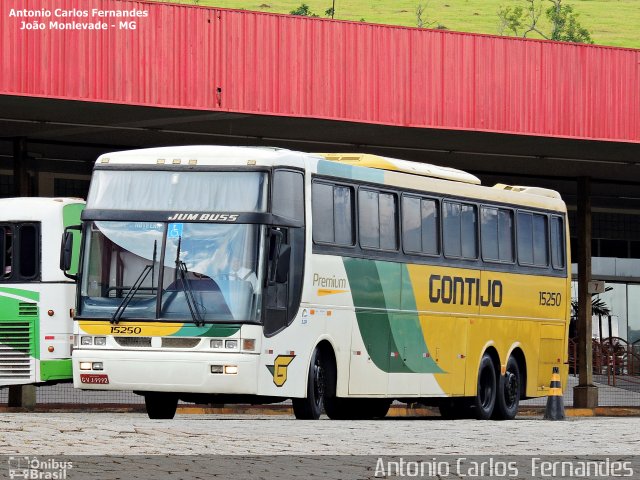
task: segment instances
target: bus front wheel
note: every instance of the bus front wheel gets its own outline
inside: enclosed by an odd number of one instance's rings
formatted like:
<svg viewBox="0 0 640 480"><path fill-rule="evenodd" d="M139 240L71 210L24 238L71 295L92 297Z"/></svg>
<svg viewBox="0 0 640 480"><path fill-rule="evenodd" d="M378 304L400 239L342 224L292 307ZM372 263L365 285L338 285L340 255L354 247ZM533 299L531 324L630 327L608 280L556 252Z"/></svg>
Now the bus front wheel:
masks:
<svg viewBox="0 0 640 480"><path fill-rule="evenodd" d="M152 419L173 419L176 413L178 400L178 398L175 394L160 392L149 392L144 394L146 410L149 418Z"/></svg>
<svg viewBox="0 0 640 480"><path fill-rule="evenodd" d="M328 392L328 390L333 383L335 391L335 370L331 364L320 349L316 348L311 359L307 383L307 390L305 398L296 398L292 399L293 409L295 417L299 419L317 420L321 415Z"/></svg>
<svg viewBox="0 0 640 480"><path fill-rule="evenodd" d="M504 376L500 376L497 393L496 408L494 414L494 418L504 420L510 420L516 417L519 405L521 382L520 370L517 362L514 357L510 357L507 363Z"/></svg>
<svg viewBox="0 0 640 480"><path fill-rule="evenodd" d="M497 383L495 367L492 359L489 355L485 353L482 358L479 366L477 392L476 396L473 398L472 407L475 417L480 420L485 420L490 419L496 403L497 389Z"/></svg>

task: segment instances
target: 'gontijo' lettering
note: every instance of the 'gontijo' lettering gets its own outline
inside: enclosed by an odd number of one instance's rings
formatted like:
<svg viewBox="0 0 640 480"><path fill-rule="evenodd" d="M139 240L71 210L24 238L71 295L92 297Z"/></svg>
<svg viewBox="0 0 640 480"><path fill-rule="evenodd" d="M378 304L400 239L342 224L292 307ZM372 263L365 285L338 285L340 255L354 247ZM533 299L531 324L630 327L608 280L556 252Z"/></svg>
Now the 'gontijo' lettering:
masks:
<svg viewBox="0 0 640 480"><path fill-rule="evenodd" d="M481 285L480 279L472 277L459 277L443 276L434 274L429 277L429 298L432 303L437 303L461 305L474 305L498 307L502 306L503 290L503 286L500 280L495 280L489 279Z"/></svg>

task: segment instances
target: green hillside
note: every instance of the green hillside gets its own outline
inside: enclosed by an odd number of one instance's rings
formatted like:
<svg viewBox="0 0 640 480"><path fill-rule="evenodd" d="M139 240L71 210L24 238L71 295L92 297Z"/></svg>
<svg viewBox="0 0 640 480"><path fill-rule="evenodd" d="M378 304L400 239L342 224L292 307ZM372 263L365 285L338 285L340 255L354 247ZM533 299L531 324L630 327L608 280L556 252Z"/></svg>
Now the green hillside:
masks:
<svg viewBox="0 0 640 480"><path fill-rule="evenodd" d="M365 0L335 0L335 19L359 21L363 18L366 22L409 26L417 26L416 8L420 2L427 7L421 18L428 23L434 22L432 28L440 23L451 30L492 34L499 34L499 22L497 12L500 5L518 4L522 0L383 0L379 1ZM595 44L635 48L640 48L640 0L565 0L565 4L573 5L575 12L579 13L579 22L590 31ZM331 0L180 0L173 3L194 4L205 6L214 6L274 13L287 13L305 3L309 6L311 11L321 16L332 4ZM548 26L542 23L542 30L548 30Z"/></svg>

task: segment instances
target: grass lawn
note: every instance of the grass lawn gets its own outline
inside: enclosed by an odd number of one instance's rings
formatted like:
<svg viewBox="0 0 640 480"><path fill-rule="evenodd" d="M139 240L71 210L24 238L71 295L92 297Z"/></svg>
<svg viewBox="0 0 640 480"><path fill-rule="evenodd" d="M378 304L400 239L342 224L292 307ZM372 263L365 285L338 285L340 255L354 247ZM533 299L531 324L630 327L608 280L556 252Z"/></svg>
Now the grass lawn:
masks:
<svg viewBox="0 0 640 480"><path fill-rule="evenodd" d="M366 22L409 26L417 26L416 8L419 3L426 7L422 17L427 23L433 22L431 29L440 23L451 30L492 34L499 34L499 26L497 12L500 5L523 3L522 0L391 0L383 1L361 0L335 0L335 19L359 21L363 18ZM572 5L579 16L580 23L589 30L596 44L635 48L640 48L640 0L565 0L566 4ZM275 13L287 13L304 3L310 6L311 11L321 16L332 4L332 0L178 0L173 3L241 9ZM542 24L542 30L548 30L548 25Z"/></svg>

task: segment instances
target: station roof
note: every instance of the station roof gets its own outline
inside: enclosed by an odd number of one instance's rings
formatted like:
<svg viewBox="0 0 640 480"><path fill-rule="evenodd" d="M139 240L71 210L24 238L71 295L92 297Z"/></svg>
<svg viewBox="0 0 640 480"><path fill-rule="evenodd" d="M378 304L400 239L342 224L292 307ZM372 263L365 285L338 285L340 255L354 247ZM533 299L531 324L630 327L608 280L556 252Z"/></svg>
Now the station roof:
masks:
<svg viewBox="0 0 640 480"><path fill-rule="evenodd" d="M566 196L576 176L590 175L601 185L603 205L640 206L640 137L640 50L529 40L180 5L124 0L67 0L63 10L87 11L89 17L55 18L56 1L41 2L53 15L42 22L106 22L107 30L48 29L41 31L20 30L20 17L1 16L0 97L0 169L12 153L11 139L25 136L38 166L58 171L88 172L99 153L120 149L194 143L283 146L304 151L366 152L454 167L506 183L525 184L528 177L543 179ZM142 12L131 18L99 17L92 10L103 12ZM120 27L124 20L136 22L136 29ZM25 5L14 1L16 10Z"/></svg>

